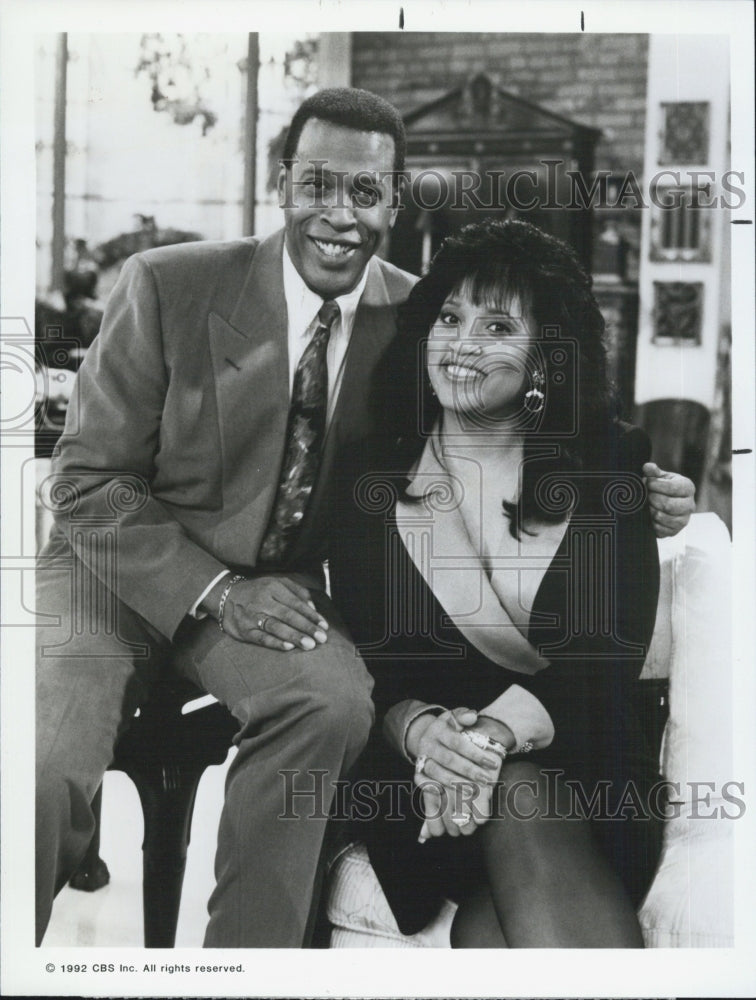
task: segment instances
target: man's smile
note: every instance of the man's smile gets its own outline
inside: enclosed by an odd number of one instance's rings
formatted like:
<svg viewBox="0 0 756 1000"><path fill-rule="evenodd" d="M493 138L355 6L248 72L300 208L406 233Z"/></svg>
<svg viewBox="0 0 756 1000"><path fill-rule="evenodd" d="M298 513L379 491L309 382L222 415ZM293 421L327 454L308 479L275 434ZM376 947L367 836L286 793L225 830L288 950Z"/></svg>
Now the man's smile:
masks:
<svg viewBox="0 0 756 1000"><path fill-rule="evenodd" d="M344 240L336 240L328 238L319 238L311 235L310 239L321 252L326 256L330 258L347 258L351 257L361 244L357 242L352 242Z"/></svg>

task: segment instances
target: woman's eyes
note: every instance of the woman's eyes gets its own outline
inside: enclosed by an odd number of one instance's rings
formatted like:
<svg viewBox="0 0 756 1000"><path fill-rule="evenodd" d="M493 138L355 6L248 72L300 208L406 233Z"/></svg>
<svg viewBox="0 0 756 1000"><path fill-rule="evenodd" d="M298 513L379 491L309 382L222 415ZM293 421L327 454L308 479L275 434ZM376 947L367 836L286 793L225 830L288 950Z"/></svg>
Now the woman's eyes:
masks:
<svg viewBox="0 0 756 1000"><path fill-rule="evenodd" d="M488 332L494 334L506 334L517 333L516 329L512 323L499 321L492 321L485 325L485 328Z"/></svg>
<svg viewBox="0 0 756 1000"><path fill-rule="evenodd" d="M516 325L510 321L493 319L489 320L484 320L474 326L473 335L477 335L486 334L492 336L498 336L514 334L518 332ZM444 310L439 315L439 322L444 326L454 327L455 326L461 326L461 321L458 315L450 311Z"/></svg>

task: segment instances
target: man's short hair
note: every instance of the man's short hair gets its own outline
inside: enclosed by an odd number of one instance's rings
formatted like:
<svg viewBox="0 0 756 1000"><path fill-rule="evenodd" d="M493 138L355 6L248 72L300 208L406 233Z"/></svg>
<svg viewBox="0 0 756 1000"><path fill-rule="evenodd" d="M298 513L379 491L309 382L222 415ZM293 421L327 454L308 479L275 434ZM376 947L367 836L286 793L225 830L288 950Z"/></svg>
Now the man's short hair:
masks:
<svg viewBox="0 0 756 1000"><path fill-rule="evenodd" d="M397 175L404 169L406 142L404 123L398 111L388 101L369 91L355 88L330 88L321 90L304 101L295 114L290 125L283 152L283 159L288 167L295 158L300 135L307 121L313 118L360 131L382 133L392 137L394 144L394 170Z"/></svg>

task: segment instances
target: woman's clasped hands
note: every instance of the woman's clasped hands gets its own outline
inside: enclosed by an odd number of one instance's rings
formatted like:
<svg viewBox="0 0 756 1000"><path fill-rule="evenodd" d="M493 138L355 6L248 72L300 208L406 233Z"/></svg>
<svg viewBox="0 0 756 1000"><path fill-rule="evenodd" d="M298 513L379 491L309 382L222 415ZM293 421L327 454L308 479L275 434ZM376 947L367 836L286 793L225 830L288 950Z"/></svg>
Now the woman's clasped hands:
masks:
<svg viewBox="0 0 756 1000"><path fill-rule="evenodd" d="M478 713L468 708L457 708L438 715L423 714L413 721L407 733L407 749L416 760L414 782L421 791L424 821L418 840L422 843L433 836L469 836L490 818L493 795L503 761L503 755L476 745L468 734L484 733L507 746L514 746L514 737L508 727L493 720L479 718ZM496 732L487 732L494 725Z"/></svg>

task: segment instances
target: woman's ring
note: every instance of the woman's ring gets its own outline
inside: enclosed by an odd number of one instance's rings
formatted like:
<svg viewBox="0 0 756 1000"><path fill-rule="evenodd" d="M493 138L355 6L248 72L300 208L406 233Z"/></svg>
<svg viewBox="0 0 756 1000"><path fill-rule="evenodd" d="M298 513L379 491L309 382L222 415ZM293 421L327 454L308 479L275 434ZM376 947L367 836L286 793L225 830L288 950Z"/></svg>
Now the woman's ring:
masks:
<svg viewBox="0 0 756 1000"><path fill-rule="evenodd" d="M265 615L258 618L257 623L257 627L260 631L265 632L266 630L267 621L269 620L270 616Z"/></svg>
<svg viewBox="0 0 756 1000"><path fill-rule="evenodd" d="M428 759L427 755L422 754L417 757L415 764L415 771L416 775L421 775L425 773L425 768Z"/></svg>
<svg viewBox="0 0 756 1000"><path fill-rule="evenodd" d="M453 824L460 828L466 826L470 820L470 816L466 813L462 813L458 814L456 813L451 815L450 819Z"/></svg>

